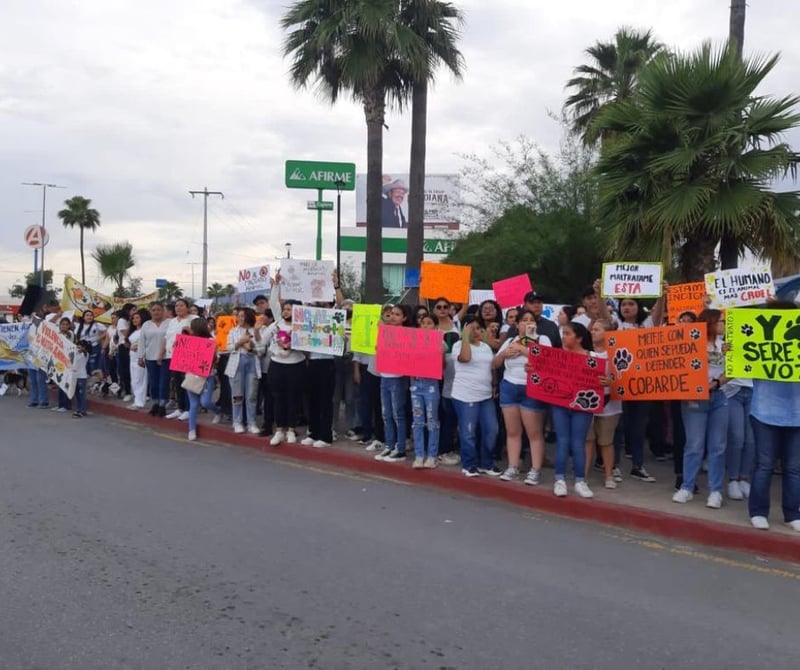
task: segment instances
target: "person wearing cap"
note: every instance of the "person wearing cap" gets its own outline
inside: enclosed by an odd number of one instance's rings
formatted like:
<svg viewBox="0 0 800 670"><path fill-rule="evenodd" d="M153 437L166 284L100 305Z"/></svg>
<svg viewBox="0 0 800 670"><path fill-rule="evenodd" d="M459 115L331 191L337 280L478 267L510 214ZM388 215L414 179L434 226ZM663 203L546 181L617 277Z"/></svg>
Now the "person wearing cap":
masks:
<svg viewBox="0 0 800 670"><path fill-rule="evenodd" d="M538 333L547 337L551 342L553 347L561 348L561 340L558 326L553 322L542 316L543 312L543 308L546 301L544 297L534 291L526 293L524 300L524 309L533 313Z"/></svg>
<svg viewBox="0 0 800 670"><path fill-rule="evenodd" d="M402 180L397 179L383 184L383 193L386 195L382 201L382 210L381 223L382 227L401 228L407 228L407 222L403 207L404 202L408 189Z"/></svg>

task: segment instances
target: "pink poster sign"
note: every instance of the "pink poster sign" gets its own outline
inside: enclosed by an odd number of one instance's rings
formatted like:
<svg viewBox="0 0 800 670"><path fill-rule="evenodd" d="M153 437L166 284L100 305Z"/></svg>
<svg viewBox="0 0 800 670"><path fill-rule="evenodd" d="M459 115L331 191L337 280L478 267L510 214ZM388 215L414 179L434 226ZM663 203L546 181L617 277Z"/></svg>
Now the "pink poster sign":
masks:
<svg viewBox="0 0 800 670"><path fill-rule="evenodd" d="M493 283L492 285L496 300L503 309L519 306L523 304L525 295L533 290L530 278L527 274L522 274L517 276L501 280Z"/></svg>
<svg viewBox="0 0 800 670"><path fill-rule="evenodd" d="M206 377L211 374L216 347L215 340L201 337L179 334L176 338L169 369L178 372L190 373Z"/></svg>
<svg viewBox="0 0 800 670"><path fill-rule="evenodd" d="M441 379L443 374L443 333L437 330L385 325L379 326L376 350L376 370L381 373L437 379Z"/></svg>
<svg viewBox="0 0 800 670"><path fill-rule="evenodd" d="M528 373L527 396L554 405L584 412L599 413L604 409L604 390L599 378L605 374L607 360L552 347L535 344L530 347L529 362L532 370Z"/></svg>

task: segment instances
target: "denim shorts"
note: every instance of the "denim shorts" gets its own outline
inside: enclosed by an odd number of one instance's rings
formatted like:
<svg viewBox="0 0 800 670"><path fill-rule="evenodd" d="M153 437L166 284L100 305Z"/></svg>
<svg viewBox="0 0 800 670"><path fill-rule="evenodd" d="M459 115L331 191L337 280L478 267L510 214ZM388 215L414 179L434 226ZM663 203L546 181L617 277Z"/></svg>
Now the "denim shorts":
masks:
<svg viewBox="0 0 800 670"><path fill-rule="evenodd" d="M522 385L514 384L504 379L500 382L499 391L499 403L501 408L510 407L519 407L527 410L544 412L548 408L545 402L528 397L526 393L526 386Z"/></svg>

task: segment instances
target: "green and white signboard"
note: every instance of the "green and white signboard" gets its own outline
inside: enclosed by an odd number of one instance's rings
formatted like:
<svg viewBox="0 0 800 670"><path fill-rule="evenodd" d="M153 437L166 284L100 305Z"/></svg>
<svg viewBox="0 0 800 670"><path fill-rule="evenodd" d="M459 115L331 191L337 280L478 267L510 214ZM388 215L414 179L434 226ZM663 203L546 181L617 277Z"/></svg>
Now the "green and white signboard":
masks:
<svg viewBox="0 0 800 670"><path fill-rule="evenodd" d="M356 168L354 163L287 160L285 164L285 184L287 188L331 190L354 191L356 184Z"/></svg>

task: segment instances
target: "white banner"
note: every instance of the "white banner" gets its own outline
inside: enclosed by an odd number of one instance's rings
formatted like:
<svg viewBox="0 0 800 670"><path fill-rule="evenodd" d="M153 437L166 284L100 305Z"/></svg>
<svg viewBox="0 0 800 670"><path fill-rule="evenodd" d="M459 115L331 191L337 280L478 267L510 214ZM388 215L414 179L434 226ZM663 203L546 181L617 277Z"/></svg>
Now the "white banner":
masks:
<svg viewBox="0 0 800 670"><path fill-rule="evenodd" d="M237 289L240 294L255 291L266 291L271 288L270 269L268 265L263 265L244 269L238 271Z"/></svg>
<svg viewBox="0 0 800 670"><path fill-rule="evenodd" d="M767 266L760 266L749 269L740 269L722 270L705 275L706 292L711 299L709 307L717 309L763 304L775 295L775 289L771 272Z"/></svg>
<svg viewBox="0 0 800 670"><path fill-rule="evenodd" d="M304 303L335 302L335 290L333 284L334 261L324 261L297 259L282 259L280 271L281 276L280 295L282 300L298 300Z"/></svg>
<svg viewBox="0 0 800 670"><path fill-rule="evenodd" d="M291 349L340 356L344 354L345 344L346 310L329 309L295 305L292 312Z"/></svg>
<svg viewBox="0 0 800 670"><path fill-rule="evenodd" d="M74 396L76 385L76 377L73 368L75 353L75 345L60 334L58 327L50 322L36 319L31 326L28 334L30 353L34 364L37 368L45 371L48 377L53 380L64 393L70 398Z"/></svg>

